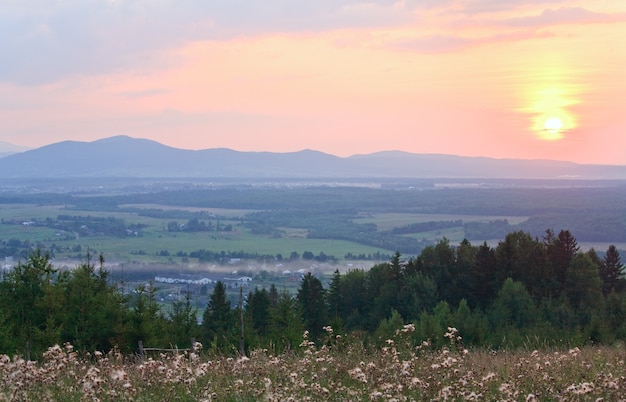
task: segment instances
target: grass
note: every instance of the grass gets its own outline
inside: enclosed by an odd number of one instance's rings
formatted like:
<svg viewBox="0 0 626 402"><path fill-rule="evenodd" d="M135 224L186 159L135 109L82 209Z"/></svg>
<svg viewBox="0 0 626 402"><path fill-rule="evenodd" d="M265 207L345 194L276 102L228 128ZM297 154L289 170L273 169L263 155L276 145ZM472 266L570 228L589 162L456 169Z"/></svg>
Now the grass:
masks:
<svg viewBox="0 0 626 402"><path fill-rule="evenodd" d="M127 401L175 400L182 401L291 401L302 400L369 401L451 400L554 401L623 400L626 379L624 375L626 353L622 347L599 346L568 350L498 351L464 349L453 327L448 332L450 343L447 348L432 351L426 341L415 348L408 340L413 326L407 325L382 346L365 348L357 338L336 336L329 327L323 347L317 347L305 337L299 348L277 355L267 350L253 350L245 357L230 356L207 351L196 354L185 352L156 354L143 361L133 356L124 356L115 351L108 353L79 354L69 346L50 348L41 363L27 362L18 357L0 356L0 400Z"/></svg>
<svg viewBox="0 0 626 402"><path fill-rule="evenodd" d="M80 244L83 249L89 248L101 252L110 260L121 261L157 260L168 261L167 257L157 258L154 254L162 250L168 250L171 254L175 254L179 251L190 252L202 249L217 251L235 252L242 251L264 255L274 255L280 254L287 259L293 250L301 254L305 251L310 251L317 255L321 252L342 259L347 252L368 254L378 251L385 253L390 253L389 251L341 240L311 239L293 237L289 238L273 238L253 235L243 231L231 234L197 233L185 233L181 232L173 234L165 232L161 234L147 232L141 237L116 238L106 237L90 237L66 241L71 244ZM129 254L140 250L145 251L145 255ZM67 253L71 255L77 253Z"/></svg>

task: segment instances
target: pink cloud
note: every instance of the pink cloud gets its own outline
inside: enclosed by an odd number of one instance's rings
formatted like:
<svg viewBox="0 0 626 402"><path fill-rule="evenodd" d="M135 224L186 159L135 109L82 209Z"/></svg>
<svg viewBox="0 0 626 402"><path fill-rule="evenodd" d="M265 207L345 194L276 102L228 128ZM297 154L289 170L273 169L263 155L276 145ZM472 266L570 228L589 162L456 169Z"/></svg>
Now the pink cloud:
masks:
<svg viewBox="0 0 626 402"><path fill-rule="evenodd" d="M460 51L473 47L495 43L508 42L514 42L535 39L549 38L555 35L550 32L531 30L524 30L486 36L476 37L468 37L449 35L434 35L424 36L397 44L400 48L413 50L419 53L432 54Z"/></svg>
<svg viewBox="0 0 626 402"><path fill-rule="evenodd" d="M515 27L542 27L555 25L570 24L608 23L626 21L626 13L611 14L594 12L581 7L564 7L556 9L546 9L541 14L537 15L514 18L503 21L504 25Z"/></svg>

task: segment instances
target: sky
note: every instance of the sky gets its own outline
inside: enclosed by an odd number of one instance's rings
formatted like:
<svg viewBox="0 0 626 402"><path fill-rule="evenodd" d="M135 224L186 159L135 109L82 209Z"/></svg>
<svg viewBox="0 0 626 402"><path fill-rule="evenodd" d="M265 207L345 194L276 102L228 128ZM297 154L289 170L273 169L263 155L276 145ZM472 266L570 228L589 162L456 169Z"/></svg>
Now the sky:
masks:
<svg viewBox="0 0 626 402"><path fill-rule="evenodd" d="M626 1L606 0L317 0L1 0L0 5L0 141L32 148L66 140L89 141L119 135L151 139L173 147L188 149L229 148L241 151L287 152L312 149L343 157L387 150L507 158L567 160L582 163L626 165Z"/></svg>

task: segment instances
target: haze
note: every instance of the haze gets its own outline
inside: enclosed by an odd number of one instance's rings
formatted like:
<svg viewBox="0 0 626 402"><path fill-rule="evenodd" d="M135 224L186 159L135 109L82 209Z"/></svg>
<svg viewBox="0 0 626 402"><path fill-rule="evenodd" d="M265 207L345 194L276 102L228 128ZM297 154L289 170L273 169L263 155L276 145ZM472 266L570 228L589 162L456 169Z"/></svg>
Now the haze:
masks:
<svg viewBox="0 0 626 402"><path fill-rule="evenodd" d="M626 64L626 2L610 0L582 1L523 0L321 1L279 1L247 2L235 0L187 1L68 0L63 2L6 0L0 6L0 140L32 148L65 140L89 141L120 134L152 139L177 148L200 149L224 147L242 151L295 151L308 148L342 156L386 150L509 158L565 160L583 163L626 165L626 121L623 115L626 93L623 69Z"/></svg>

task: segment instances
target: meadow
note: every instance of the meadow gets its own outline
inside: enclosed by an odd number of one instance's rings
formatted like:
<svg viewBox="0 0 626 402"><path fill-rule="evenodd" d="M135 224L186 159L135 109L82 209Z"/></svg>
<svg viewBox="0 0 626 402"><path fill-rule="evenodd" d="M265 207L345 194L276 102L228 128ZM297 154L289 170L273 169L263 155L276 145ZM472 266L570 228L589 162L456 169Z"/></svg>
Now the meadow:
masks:
<svg viewBox="0 0 626 402"><path fill-rule="evenodd" d="M299 348L275 355L267 350L253 350L246 356L217 354L207 351L161 352L143 359L136 356L125 356L114 350L107 354L78 352L69 345L50 347L41 362L28 362L18 357L0 356L0 400L61 401L142 401L165 400L192 401L308 401L320 400L343 401L415 401L419 400L450 401L494 400L507 401L624 401L626 351L622 346L590 346L582 348L535 350L466 350L455 328L449 328L446 334L447 346L434 351L427 340L417 345L409 341L413 327L409 323L379 346L366 347L356 338L334 334L332 328L326 327L326 339L320 347L309 341L305 333Z"/></svg>

